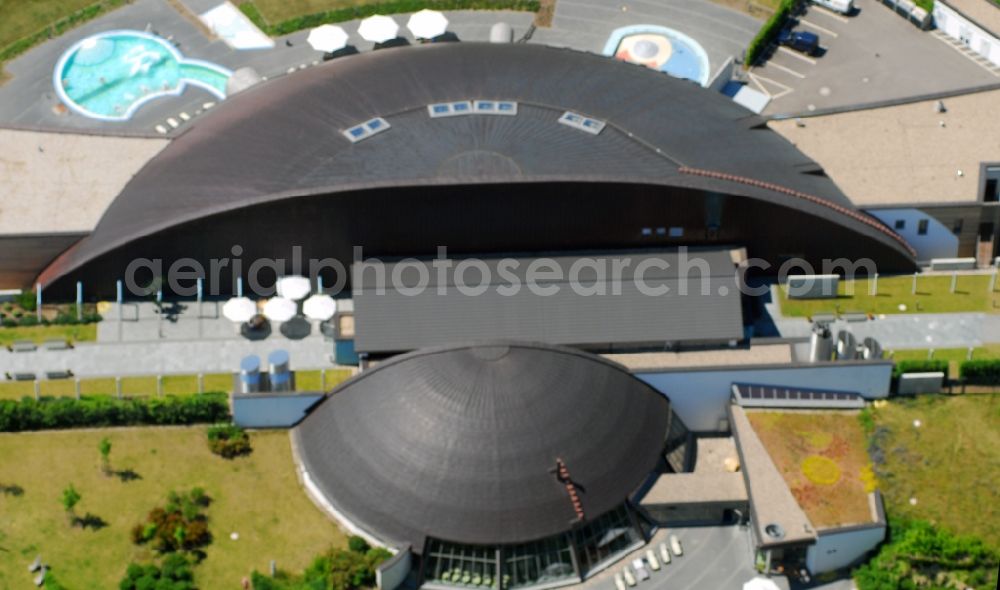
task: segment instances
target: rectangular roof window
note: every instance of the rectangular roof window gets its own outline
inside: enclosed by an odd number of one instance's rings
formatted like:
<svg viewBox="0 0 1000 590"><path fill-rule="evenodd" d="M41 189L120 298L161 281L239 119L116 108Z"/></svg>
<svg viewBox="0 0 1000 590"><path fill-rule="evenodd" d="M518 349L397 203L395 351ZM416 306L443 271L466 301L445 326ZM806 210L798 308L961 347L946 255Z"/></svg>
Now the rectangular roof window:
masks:
<svg viewBox="0 0 1000 590"><path fill-rule="evenodd" d="M605 122L591 118L585 116L574 112L567 111L560 117L559 122L564 125L569 126L593 135L599 135L607 124Z"/></svg>
<svg viewBox="0 0 1000 590"><path fill-rule="evenodd" d="M388 130L391 126L384 118L377 117L342 131L341 133L352 143L356 143L369 138L384 131Z"/></svg>

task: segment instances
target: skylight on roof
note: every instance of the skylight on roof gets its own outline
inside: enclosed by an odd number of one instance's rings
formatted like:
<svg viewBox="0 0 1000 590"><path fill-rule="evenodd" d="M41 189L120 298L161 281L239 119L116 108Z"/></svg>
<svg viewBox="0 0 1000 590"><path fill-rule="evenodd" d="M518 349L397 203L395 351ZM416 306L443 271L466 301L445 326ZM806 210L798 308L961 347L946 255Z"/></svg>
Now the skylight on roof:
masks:
<svg viewBox="0 0 1000 590"><path fill-rule="evenodd" d="M353 143L359 142L391 128L391 126L384 118L378 117L352 127L341 132L347 139Z"/></svg>
<svg viewBox="0 0 1000 590"><path fill-rule="evenodd" d="M428 105L428 112L431 118L443 118L471 114L473 111L472 103L469 101L456 101L458 102L438 103Z"/></svg>
<svg viewBox="0 0 1000 590"><path fill-rule="evenodd" d="M593 135L599 135L606 125L606 123L574 112L567 111L560 117L559 122L564 125L569 126Z"/></svg>
<svg viewBox="0 0 1000 590"><path fill-rule="evenodd" d="M478 114L517 116L517 103L512 101L475 100L474 103L474 110Z"/></svg>

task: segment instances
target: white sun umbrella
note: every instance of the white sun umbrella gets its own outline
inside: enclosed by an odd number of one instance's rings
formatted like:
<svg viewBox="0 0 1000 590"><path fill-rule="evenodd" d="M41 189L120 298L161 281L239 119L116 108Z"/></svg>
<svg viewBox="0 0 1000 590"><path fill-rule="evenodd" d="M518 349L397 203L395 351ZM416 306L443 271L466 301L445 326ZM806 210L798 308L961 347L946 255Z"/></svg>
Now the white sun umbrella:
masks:
<svg viewBox="0 0 1000 590"><path fill-rule="evenodd" d="M263 313L268 319L278 322L285 322L290 320L298 314L298 307L294 300L282 297L276 297L267 301L264 307Z"/></svg>
<svg viewBox="0 0 1000 590"><path fill-rule="evenodd" d="M374 15L362 20L357 33L365 40L376 43L383 43L397 37L398 35L399 27L395 20L390 17L382 15Z"/></svg>
<svg viewBox="0 0 1000 590"><path fill-rule="evenodd" d="M253 316L257 314L257 306L253 301L245 297L238 297L228 300L223 306L223 314L225 318L233 322L240 323L249 321Z"/></svg>
<svg viewBox="0 0 1000 590"><path fill-rule="evenodd" d="M278 278L276 288L278 296L296 301L300 300L308 296L312 289L311 281L306 277L294 275Z"/></svg>
<svg viewBox="0 0 1000 590"><path fill-rule="evenodd" d="M307 38L307 42L317 51L330 52L334 52L344 48L347 44L348 38L348 34L341 26L325 24L311 30Z"/></svg>
<svg viewBox="0 0 1000 590"><path fill-rule="evenodd" d="M317 294L306 299L303 305L303 312L308 318L316 320L325 321L333 317L337 310L336 301L328 295L321 294Z"/></svg>
<svg viewBox="0 0 1000 590"><path fill-rule="evenodd" d="M764 577L758 576L743 584L743 590L780 590L780 587L771 579Z"/></svg>
<svg viewBox="0 0 1000 590"><path fill-rule="evenodd" d="M411 15L406 26L416 38L423 39L430 39L442 35L447 31L448 21L444 14L435 10L425 9Z"/></svg>

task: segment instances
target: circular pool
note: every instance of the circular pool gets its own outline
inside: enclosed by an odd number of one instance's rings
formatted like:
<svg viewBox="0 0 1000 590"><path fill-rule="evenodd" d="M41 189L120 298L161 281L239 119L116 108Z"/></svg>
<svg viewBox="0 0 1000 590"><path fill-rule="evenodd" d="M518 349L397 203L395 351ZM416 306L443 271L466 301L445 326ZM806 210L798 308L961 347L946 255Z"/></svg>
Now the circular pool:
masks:
<svg viewBox="0 0 1000 590"><path fill-rule="evenodd" d="M199 60L187 59L167 41L159 37L139 31L119 30L101 33L84 39L71 46L59 59L53 75L53 83L61 101L74 112L92 118L111 121L127 121L140 106L153 99L181 94L189 84L205 89L219 99L225 99L226 82L233 72L218 65Z"/></svg>
<svg viewBox="0 0 1000 590"><path fill-rule="evenodd" d="M670 28L653 25L634 25L615 30L611 35L604 49L604 54L628 62L643 65L679 78L689 79L704 86L708 86L710 71L710 61L702 45L690 37Z"/></svg>

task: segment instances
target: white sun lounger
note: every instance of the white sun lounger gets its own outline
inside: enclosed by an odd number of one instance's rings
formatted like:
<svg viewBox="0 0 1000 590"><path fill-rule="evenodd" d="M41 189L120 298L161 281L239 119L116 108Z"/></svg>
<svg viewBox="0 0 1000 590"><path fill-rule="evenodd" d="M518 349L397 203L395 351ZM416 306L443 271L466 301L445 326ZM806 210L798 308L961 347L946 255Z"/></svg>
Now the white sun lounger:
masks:
<svg viewBox="0 0 1000 590"><path fill-rule="evenodd" d="M41 555L38 555L32 563L28 567L28 571L32 573L37 572L42 566L42 560Z"/></svg>
<svg viewBox="0 0 1000 590"><path fill-rule="evenodd" d="M654 551L651 549L646 549L646 561L650 567L654 571L659 571L661 567L658 560L655 555Z"/></svg>
<svg viewBox="0 0 1000 590"><path fill-rule="evenodd" d="M622 571L624 579L628 586L633 587L637 585L636 579L631 570L628 566L625 566Z"/></svg>
<svg viewBox="0 0 1000 590"><path fill-rule="evenodd" d="M643 561L641 558L635 558L632 563L632 568L635 570L637 579L640 581L644 581L649 579L650 575L648 570L647 570Z"/></svg>
<svg viewBox="0 0 1000 590"><path fill-rule="evenodd" d="M682 547L680 542L676 535L670 535L670 543L671 549L675 556L679 556L683 555Z"/></svg>
<svg viewBox="0 0 1000 590"><path fill-rule="evenodd" d="M658 548L661 559L665 565L671 563L671 556L670 552L667 547L666 544L661 542Z"/></svg>

